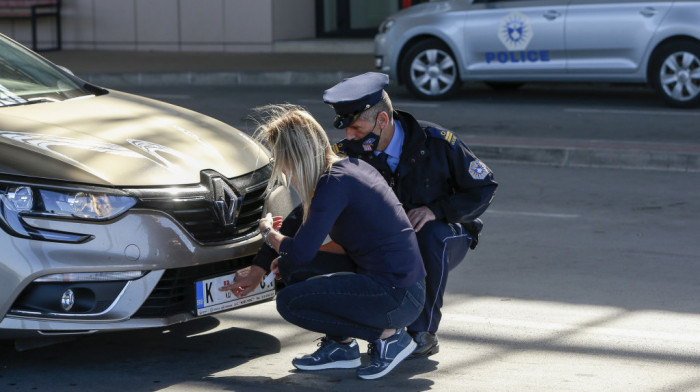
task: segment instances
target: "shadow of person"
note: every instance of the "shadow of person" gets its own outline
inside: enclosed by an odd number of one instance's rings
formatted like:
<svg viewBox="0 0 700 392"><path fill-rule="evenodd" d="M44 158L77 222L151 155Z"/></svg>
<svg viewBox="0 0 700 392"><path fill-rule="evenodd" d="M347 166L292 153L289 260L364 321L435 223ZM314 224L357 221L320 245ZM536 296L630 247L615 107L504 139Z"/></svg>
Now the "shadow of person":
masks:
<svg viewBox="0 0 700 392"><path fill-rule="evenodd" d="M0 390L3 384L9 385L18 390L37 390L66 391L85 390L146 392L205 378L219 371L234 368L255 358L280 352L281 343L276 337L254 330L235 328L216 330L220 323L215 317L206 317L186 323L164 328L117 332L87 336L68 342L29 351L17 352L8 347L0 347Z"/></svg>
<svg viewBox="0 0 700 392"><path fill-rule="evenodd" d="M206 380L210 384L216 384L223 390L240 392L251 391L279 392L300 391L308 392L313 391L323 392L339 388L345 392L363 392L379 390L400 391L427 391L432 389L434 381L424 378L412 378L414 375L406 371L401 371L397 368L389 374L380 379L372 380L362 380L356 377L354 369L345 369L325 370L312 372L290 371L289 375L277 379L263 376L242 376L222 377Z"/></svg>
<svg viewBox="0 0 700 392"><path fill-rule="evenodd" d="M280 378L261 376L238 376L212 377L205 379L208 385L216 385L223 390L227 390L239 392L275 391L329 391L336 387L346 392L364 392L377 390L400 391L424 391L431 390L435 382L427 378L416 377L417 375L429 373L437 368L438 362L427 359L419 359L401 362L391 373L379 379L373 380L362 380L356 377L355 369L332 369L317 371L302 371L295 369L289 363L289 374ZM363 364L368 362L367 356L363 354Z"/></svg>

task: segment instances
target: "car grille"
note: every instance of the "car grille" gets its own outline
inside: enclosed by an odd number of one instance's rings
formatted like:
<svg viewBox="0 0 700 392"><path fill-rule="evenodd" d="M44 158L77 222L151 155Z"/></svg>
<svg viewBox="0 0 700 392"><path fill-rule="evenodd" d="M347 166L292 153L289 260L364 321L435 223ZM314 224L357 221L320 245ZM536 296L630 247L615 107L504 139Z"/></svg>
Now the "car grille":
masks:
<svg viewBox="0 0 700 392"><path fill-rule="evenodd" d="M128 189L140 199L135 208L144 208L163 211L175 219L200 243L209 244L240 241L249 237L257 232L257 224L264 210L265 200L265 193L271 170L268 166L250 174L240 177L224 179L240 198L238 212L235 223L228 225L224 224L216 206L211 183L206 180L210 177L202 176L202 183L192 186L146 189Z"/></svg>
<svg viewBox="0 0 700 392"><path fill-rule="evenodd" d="M262 216L264 205L264 194L267 184L261 184L255 189L249 189L243 199L241 208L235 225L227 228L221 225L216 211L212 202L201 198L161 201L157 208L169 214L179 221L195 239L203 243L219 242L244 237L256 231L258 221Z"/></svg>
<svg viewBox="0 0 700 392"><path fill-rule="evenodd" d="M233 272L250 264L254 256L248 256L241 258L203 265L172 269L167 269L153 291L138 311L131 317L136 318L157 318L168 317L182 312L195 311L195 282L200 280Z"/></svg>

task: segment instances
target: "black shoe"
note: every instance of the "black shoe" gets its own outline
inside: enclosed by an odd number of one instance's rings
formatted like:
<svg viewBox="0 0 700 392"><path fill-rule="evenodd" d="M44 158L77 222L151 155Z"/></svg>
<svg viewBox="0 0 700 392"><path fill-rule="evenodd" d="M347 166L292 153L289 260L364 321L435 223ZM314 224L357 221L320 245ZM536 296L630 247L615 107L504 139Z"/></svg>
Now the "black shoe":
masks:
<svg viewBox="0 0 700 392"><path fill-rule="evenodd" d="M435 354L439 352L439 345L437 336L433 333L427 332L412 332L413 339L417 344L417 346L411 355L406 359L415 359L429 356Z"/></svg>

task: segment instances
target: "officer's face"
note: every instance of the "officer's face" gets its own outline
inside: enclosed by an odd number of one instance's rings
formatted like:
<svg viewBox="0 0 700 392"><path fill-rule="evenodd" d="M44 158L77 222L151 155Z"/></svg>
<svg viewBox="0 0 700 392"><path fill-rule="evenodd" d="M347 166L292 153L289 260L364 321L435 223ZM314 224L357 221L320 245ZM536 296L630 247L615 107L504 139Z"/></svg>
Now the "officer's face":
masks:
<svg viewBox="0 0 700 392"><path fill-rule="evenodd" d="M371 132L376 126L375 123L367 121L360 119L358 119L345 129L345 135L347 140L357 140L361 139Z"/></svg>

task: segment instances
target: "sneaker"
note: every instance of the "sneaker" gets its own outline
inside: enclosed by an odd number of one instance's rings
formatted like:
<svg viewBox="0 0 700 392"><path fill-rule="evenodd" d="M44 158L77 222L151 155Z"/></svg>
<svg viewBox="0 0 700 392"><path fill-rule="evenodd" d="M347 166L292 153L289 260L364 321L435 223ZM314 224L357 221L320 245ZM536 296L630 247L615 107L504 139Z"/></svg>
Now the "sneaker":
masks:
<svg viewBox="0 0 700 392"><path fill-rule="evenodd" d="M301 370L316 370L345 368L358 368L361 364L359 348L357 342L353 339L351 343L343 344L324 336L320 339L319 348L312 354L308 354L292 359L293 366Z"/></svg>
<svg viewBox="0 0 700 392"><path fill-rule="evenodd" d="M382 377L387 374L404 359L414 351L416 344L408 333L403 329L399 329L394 335L386 339L379 339L369 345L368 353L370 357L370 361L369 365L357 369L357 376L362 379L376 379Z"/></svg>

